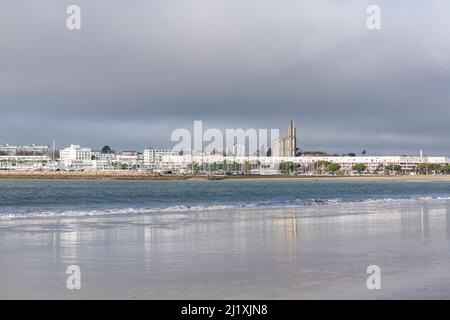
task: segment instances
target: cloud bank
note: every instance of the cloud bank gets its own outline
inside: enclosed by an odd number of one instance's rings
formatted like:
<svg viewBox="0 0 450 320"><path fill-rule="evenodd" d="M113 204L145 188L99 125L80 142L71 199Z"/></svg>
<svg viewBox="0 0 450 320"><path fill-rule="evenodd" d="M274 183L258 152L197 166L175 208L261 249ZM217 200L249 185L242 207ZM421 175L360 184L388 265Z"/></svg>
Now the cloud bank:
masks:
<svg viewBox="0 0 450 320"><path fill-rule="evenodd" d="M0 110L1 116L0 143L49 143L56 138L59 147L74 142L95 147L110 143L115 149L130 148L141 149L148 146L171 146L170 135L173 129L181 127L191 128L194 120L202 120L208 127L227 128L284 128L291 117L297 123L300 147L304 150L324 150L332 152L359 152L365 148L371 154L394 153L417 153L421 147L429 154L450 154L450 89L450 2L443 0L412 1L308 0L94 0L63 1L59 0L4 0L0 6ZM82 29L77 31L66 30L66 7L75 3L82 8ZM372 4L380 6L382 13L382 30L369 32L366 27L366 7Z"/></svg>

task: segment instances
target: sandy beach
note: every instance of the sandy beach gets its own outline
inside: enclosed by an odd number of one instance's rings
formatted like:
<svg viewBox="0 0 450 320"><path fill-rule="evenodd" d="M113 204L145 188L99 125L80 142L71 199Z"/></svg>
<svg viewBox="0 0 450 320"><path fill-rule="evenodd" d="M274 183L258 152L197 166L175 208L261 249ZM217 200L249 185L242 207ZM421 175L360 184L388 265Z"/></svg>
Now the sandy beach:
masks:
<svg viewBox="0 0 450 320"><path fill-rule="evenodd" d="M293 209L162 213L149 215L122 215L102 217L71 217L19 219L0 222L0 298L50 299L267 299L385 299L403 298L414 299L450 299L450 204L449 200L422 200L406 202L385 202L353 204L335 204L324 206ZM65 269L70 265L78 265L81 269L81 290L67 290ZM368 290L366 286L366 270L369 265L378 265L381 270L381 290Z"/></svg>

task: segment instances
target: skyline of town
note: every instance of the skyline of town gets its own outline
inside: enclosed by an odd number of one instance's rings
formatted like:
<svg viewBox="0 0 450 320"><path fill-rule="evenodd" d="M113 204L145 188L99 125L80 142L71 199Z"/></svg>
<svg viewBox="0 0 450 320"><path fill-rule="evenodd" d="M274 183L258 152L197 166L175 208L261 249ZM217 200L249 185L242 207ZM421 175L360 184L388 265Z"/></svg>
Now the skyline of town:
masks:
<svg viewBox="0 0 450 320"><path fill-rule="evenodd" d="M410 152L377 152L370 149L365 149L361 148L358 150L343 150L336 152L323 148L318 147L306 150L300 148L300 152L303 154L321 153L329 155L339 156L354 155L358 156L360 155L364 156L365 155L382 156L393 155L412 156L419 155L421 150L428 156L450 156L450 151L431 151L425 148L419 148ZM140 148L131 146L127 147L126 146L117 148L113 143L109 143L93 146L89 144L84 144L75 142L66 144L60 146L56 145L54 150L58 151L71 145L79 145L91 148L94 151L100 151L105 146L110 146L114 153L133 151L142 153L146 149L150 149L171 150L171 147L167 145L148 145ZM10 146L15 147L45 146L52 150L52 143L37 143L33 142L29 143L18 143L0 142L0 147Z"/></svg>
<svg viewBox="0 0 450 320"><path fill-rule="evenodd" d="M434 173L450 173L450 158L443 156L430 156L420 151L419 155L368 155L365 149L361 153L333 154L317 151L304 153L298 146L297 128L291 118L284 135L280 136L279 130L253 129L246 131L242 129L227 130L225 136L218 130L203 130L202 121L195 122L193 134L183 128L172 132L171 140L177 143L172 149L148 148L142 151L128 150L115 151L110 145L105 145L99 150L95 150L90 147L72 144L64 148L56 149L54 141L52 146L38 145L20 146L0 145L0 169L12 171L74 171L113 172L118 170L133 171L148 171L154 173L162 173L195 174L195 172L229 174L230 173L268 175L287 173L292 174L316 174L320 173L335 174L351 174L355 172L373 174L386 174L393 173L412 174L433 172Z"/></svg>
<svg viewBox="0 0 450 320"><path fill-rule="evenodd" d="M370 149L350 150L342 150L342 152L335 152L322 148L315 148L307 150L300 148L301 154L323 153L328 155L341 156L351 155L353 154L357 156L362 155L362 156L367 155L380 156L395 155L410 156L419 155L421 150L428 156L450 156L450 151L430 151L425 148L419 148L410 152L376 152ZM84 144L75 142L66 144L60 146L56 145L54 150L58 151L71 145L79 145L91 148L94 151L100 151L105 146L110 146L114 153L133 151L142 153L146 149L150 149L171 150L170 146L166 147L165 145L149 145L139 148L133 146L117 148L111 143L107 143L99 145L93 146L89 144ZM52 143L18 143L0 142L0 147L10 146L15 147L45 146L52 150Z"/></svg>

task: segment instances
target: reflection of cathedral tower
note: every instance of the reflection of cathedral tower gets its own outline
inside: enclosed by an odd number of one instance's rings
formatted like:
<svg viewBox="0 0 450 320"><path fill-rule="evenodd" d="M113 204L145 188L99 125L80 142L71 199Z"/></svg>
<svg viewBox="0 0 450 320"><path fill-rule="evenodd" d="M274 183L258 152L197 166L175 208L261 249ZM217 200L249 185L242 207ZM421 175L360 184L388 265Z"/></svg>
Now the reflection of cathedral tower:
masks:
<svg viewBox="0 0 450 320"><path fill-rule="evenodd" d="M299 236L298 232L297 219L294 213L290 218L287 218L285 229L287 243L287 247L290 247L291 256L293 269L294 273L299 269L298 252Z"/></svg>
<svg viewBox="0 0 450 320"><path fill-rule="evenodd" d="M428 204L424 204L422 207L421 214L421 221L422 237L424 240L428 240L430 235L430 208L426 205Z"/></svg>
<svg viewBox="0 0 450 320"><path fill-rule="evenodd" d="M275 143L274 148L274 156L281 157L295 157L296 153L297 144L296 133L296 128L294 125L293 120L291 120L288 127L286 131L286 137L281 139L277 142Z"/></svg>
<svg viewBox="0 0 450 320"><path fill-rule="evenodd" d="M299 241L300 241L298 229L297 218L294 212L286 215L283 219L272 221L272 224L276 226L279 233L279 236L277 233L277 237L282 243L282 248L284 247L285 254L288 259L287 261L292 265L292 270L295 274L299 268L298 250L299 252Z"/></svg>

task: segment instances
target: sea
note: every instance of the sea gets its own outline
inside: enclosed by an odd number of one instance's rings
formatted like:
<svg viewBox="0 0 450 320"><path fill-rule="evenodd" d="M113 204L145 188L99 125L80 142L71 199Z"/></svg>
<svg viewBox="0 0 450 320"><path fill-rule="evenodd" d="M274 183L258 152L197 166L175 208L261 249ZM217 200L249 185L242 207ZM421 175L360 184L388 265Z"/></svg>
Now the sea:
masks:
<svg viewBox="0 0 450 320"><path fill-rule="evenodd" d="M168 181L69 180L0 180L0 220L42 217L64 217L116 215L150 215L176 213L207 212L238 209L245 212L246 209L259 210L290 208L297 209L299 215L320 215L327 206L339 204L348 210L334 210L332 214L349 214L352 204L365 205L399 204L403 206L423 201L443 202L450 199L450 182L436 181L361 181L281 179L229 180L212 181L208 180Z"/></svg>

